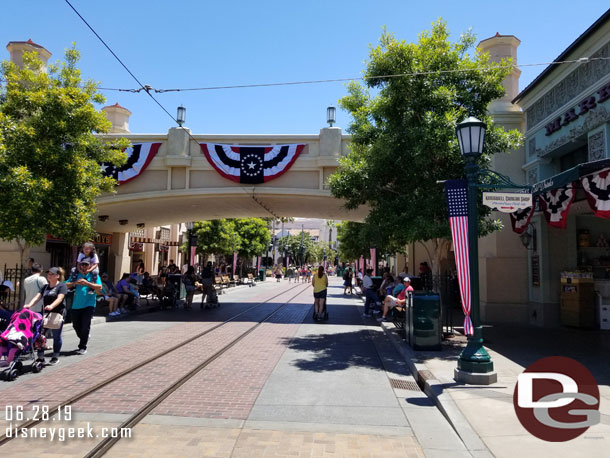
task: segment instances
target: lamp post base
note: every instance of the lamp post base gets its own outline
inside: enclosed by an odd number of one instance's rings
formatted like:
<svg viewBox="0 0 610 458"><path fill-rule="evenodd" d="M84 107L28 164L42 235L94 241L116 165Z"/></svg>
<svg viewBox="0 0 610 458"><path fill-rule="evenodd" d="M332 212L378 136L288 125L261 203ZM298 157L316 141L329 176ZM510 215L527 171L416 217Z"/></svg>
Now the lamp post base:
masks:
<svg viewBox="0 0 610 458"><path fill-rule="evenodd" d="M494 371L482 373L480 372L470 372L456 368L454 370L454 381L472 385L489 385L497 382L497 372Z"/></svg>

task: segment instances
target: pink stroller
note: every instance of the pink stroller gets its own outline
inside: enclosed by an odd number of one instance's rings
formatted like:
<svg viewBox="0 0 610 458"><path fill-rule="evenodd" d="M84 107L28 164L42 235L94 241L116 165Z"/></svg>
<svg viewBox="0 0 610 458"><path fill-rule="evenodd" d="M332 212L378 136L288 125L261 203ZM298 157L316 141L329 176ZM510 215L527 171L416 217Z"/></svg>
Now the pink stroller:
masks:
<svg viewBox="0 0 610 458"><path fill-rule="evenodd" d="M32 361L31 365L32 371L36 373L41 371L44 365L42 360L37 357L37 352L44 350L45 344L45 339L42 333L43 327L43 319L41 315L28 309L24 309L13 314L7 328L0 335L0 368L4 366L4 370L0 374L0 379L11 381L16 379L19 374L23 371L23 361L30 360Z"/></svg>

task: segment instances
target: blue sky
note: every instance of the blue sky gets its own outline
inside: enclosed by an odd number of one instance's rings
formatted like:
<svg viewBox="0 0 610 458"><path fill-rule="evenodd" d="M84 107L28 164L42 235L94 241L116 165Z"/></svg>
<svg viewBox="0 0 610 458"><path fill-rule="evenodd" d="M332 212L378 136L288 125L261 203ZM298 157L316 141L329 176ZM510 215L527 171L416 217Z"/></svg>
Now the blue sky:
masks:
<svg viewBox="0 0 610 458"><path fill-rule="evenodd" d="M157 88L202 87L358 77L362 73L370 44L376 44L384 26L400 39L412 41L438 17L445 18L454 37L471 27L480 41L497 33L515 35L522 41L518 53L519 64L550 62L609 8L607 0L565 1L407 1L317 0L301 1L215 1L110 0L100 1L70 0L73 4L142 83ZM195 134L315 134L324 126L326 107L346 94L344 82L293 86L156 94L157 99L173 114L181 103L187 108L187 125ZM99 81L104 88L136 88L137 84L103 46L63 0L4 1L0 15L0 39L4 46L10 41L24 41L30 38L53 53L52 62L63 57L63 50L75 42L82 55L80 66L84 76ZM109 105L116 102L132 111L130 126L132 132L163 133L172 125L171 119L144 93L135 94L104 91ZM519 88L524 88L545 67L524 67ZM346 129L350 116L338 109L337 125ZM8 51L3 47L0 59L8 59Z"/></svg>

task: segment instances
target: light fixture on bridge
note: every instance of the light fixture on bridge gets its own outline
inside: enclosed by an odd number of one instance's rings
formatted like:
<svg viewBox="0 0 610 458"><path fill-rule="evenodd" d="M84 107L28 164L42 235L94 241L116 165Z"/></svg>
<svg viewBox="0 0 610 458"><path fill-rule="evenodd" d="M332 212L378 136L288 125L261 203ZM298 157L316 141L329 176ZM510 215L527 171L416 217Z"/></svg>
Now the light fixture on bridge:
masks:
<svg viewBox="0 0 610 458"><path fill-rule="evenodd" d="M186 108L181 105L177 109L177 122L181 128L184 123L185 123L186 117Z"/></svg>
<svg viewBox="0 0 610 458"><path fill-rule="evenodd" d="M109 216L107 215L99 215L98 218L100 222L104 222L108 220Z"/></svg>
<svg viewBox="0 0 610 458"><path fill-rule="evenodd" d="M333 124L336 123L336 109L335 107L331 105L332 106L327 107L327 122L331 128L332 126L333 128Z"/></svg>
<svg viewBox="0 0 610 458"><path fill-rule="evenodd" d="M128 223L128 220L124 219L120 220L119 219L119 224L124 226L125 225L129 224Z"/></svg>
<svg viewBox="0 0 610 458"><path fill-rule="evenodd" d="M145 227L145 223L139 223L135 226L137 226L137 228L141 229Z"/></svg>

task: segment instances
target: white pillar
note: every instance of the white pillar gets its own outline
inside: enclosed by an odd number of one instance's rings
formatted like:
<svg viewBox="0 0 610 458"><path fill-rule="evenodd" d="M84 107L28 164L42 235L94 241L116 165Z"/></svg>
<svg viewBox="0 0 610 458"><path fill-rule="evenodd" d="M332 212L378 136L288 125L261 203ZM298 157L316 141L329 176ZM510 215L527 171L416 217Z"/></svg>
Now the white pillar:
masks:
<svg viewBox="0 0 610 458"><path fill-rule="evenodd" d="M105 114L108 120L112 123L112 127L110 133L129 133L129 118L132 113L127 109L121 106L117 102L114 105L103 107L102 110Z"/></svg>

